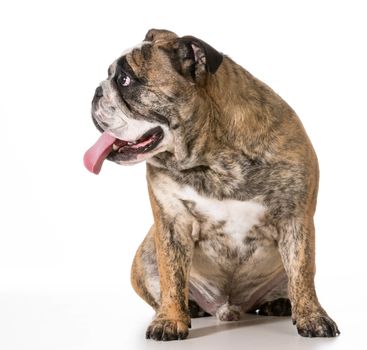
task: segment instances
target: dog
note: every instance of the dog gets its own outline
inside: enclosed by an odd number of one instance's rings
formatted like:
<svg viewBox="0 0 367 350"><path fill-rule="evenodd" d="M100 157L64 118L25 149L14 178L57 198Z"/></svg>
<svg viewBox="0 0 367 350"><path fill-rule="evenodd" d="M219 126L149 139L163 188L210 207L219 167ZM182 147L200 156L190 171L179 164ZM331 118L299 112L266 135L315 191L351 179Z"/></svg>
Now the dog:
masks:
<svg viewBox="0 0 367 350"><path fill-rule="evenodd" d="M102 134L99 140L85 155L84 162L89 170L98 173L105 158L122 165L146 161L148 189L154 220L153 225L137 251L132 265L131 280L133 288L157 313L146 331L146 338L158 340L174 340L187 338L192 317L212 315L223 321L238 321L243 313L277 316L291 315L300 335L308 337L334 337L340 334L338 328L319 303L314 286L315 262L315 231L313 219L316 206L319 174L317 156L297 115L275 92L231 59L200 39L190 36L179 37L171 31L150 29L141 45L124 52L108 69L108 78L97 87L92 103L92 119Z"/></svg>

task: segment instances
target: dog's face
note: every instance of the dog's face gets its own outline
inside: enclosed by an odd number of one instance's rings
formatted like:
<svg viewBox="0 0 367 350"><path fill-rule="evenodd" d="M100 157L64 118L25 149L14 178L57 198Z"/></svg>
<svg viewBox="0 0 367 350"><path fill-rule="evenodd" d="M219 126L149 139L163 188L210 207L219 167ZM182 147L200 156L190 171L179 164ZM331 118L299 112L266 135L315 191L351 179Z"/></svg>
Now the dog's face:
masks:
<svg viewBox="0 0 367 350"><path fill-rule="evenodd" d="M108 78L97 87L92 103L92 117L95 124L100 131L106 131L120 140L113 145L113 151L109 154L108 159L122 164L139 162L147 159L161 152L168 151L173 152L178 139L177 134L183 132L181 127L184 120L189 119L192 113L191 107L198 96L198 89L204 88L207 74L214 74L222 61L222 55L211 47L200 40L192 37L184 37L180 38L172 32L161 30L150 30L141 45L128 51L111 64L108 70Z"/></svg>

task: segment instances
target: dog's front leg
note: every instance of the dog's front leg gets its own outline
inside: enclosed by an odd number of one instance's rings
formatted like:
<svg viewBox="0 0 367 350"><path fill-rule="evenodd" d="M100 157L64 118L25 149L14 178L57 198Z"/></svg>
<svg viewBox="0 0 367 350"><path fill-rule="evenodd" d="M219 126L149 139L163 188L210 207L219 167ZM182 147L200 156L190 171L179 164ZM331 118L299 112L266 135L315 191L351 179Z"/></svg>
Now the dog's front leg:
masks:
<svg viewBox="0 0 367 350"><path fill-rule="evenodd" d="M188 335L188 329L190 326L190 319L188 309L188 283L189 271L193 253L194 245L192 238L191 239L190 225L179 217L171 217L157 200L150 189L150 196L156 228L155 233L155 243L158 267L160 279L160 304L155 318L147 329L146 337L157 340L170 340L185 339Z"/></svg>
<svg viewBox="0 0 367 350"><path fill-rule="evenodd" d="M289 289L289 295L292 305L292 315L293 323L296 324L299 334L308 337L335 337L339 332L338 328L334 321L329 317L318 301L314 285L315 263L315 239L313 218L294 218L283 222L280 226L280 233L279 248L288 277Z"/></svg>

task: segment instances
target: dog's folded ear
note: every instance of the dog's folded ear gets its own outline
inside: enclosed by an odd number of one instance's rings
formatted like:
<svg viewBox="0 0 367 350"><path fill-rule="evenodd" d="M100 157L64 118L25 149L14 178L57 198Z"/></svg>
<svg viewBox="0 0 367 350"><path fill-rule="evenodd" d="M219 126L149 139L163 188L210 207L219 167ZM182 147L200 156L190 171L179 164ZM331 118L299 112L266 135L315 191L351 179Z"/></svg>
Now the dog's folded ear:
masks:
<svg viewBox="0 0 367 350"><path fill-rule="evenodd" d="M202 40L192 36L179 37L174 33L170 31L161 29L150 29L147 33L144 40L150 42L157 44L159 48L167 52L175 69L183 76L197 83L202 82L207 74L215 74L215 73L223 61L223 55L211 46Z"/></svg>
<svg viewBox="0 0 367 350"><path fill-rule="evenodd" d="M205 65L206 71L212 74L216 72L223 60L223 55L211 46L205 42L199 39L192 36L185 36L181 38L180 37L179 41L191 47L194 54L195 62L196 65Z"/></svg>
<svg viewBox="0 0 367 350"><path fill-rule="evenodd" d="M224 56L211 46L203 41L192 36L185 36L177 39L178 48L177 51L177 58L181 64L177 67L182 75L191 77L195 81L200 81L205 74L206 73L214 74L222 63Z"/></svg>

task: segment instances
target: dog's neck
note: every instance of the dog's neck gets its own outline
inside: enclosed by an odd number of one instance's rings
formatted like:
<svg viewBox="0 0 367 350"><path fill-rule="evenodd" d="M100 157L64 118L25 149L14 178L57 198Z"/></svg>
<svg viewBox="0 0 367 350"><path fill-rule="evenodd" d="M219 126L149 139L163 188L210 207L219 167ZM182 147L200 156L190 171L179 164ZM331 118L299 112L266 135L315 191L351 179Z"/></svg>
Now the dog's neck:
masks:
<svg viewBox="0 0 367 350"><path fill-rule="evenodd" d="M190 112L190 117L180 123L179 129L176 130L172 147L166 152L161 153L155 156L149 163L169 170L176 171L204 170L210 168L215 168L216 163L223 165L227 162L223 158L232 160L236 153L239 154L227 140L225 135L225 131L218 122L218 113L211 100L206 97L205 99L192 104L192 109Z"/></svg>
<svg viewBox="0 0 367 350"><path fill-rule="evenodd" d="M189 118L180 124L180 129L175 134L175 141L171 151L162 153L153 158L155 163L167 168L179 170L186 170L201 167L212 167L214 163L218 162L222 164L235 155L240 153L248 160L253 161L258 159L267 160L275 159L278 148L283 146L278 143L276 135L280 128L287 129L287 118L294 118L294 113L289 106L275 95L271 89L255 78L248 72L226 57L215 75L209 75L205 86L195 100L190 102L191 109Z"/></svg>
<svg viewBox="0 0 367 350"><path fill-rule="evenodd" d="M273 153L278 146L275 134L277 133L283 122L286 122L286 118L294 114L290 107L281 99L266 85L254 77L248 72L229 58L225 57L221 66L214 76L209 76L206 89L209 98L215 107L215 112L213 116L216 120L217 124L217 128L221 130L222 141L234 148L240 150L253 159L261 157L263 159L267 152Z"/></svg>

